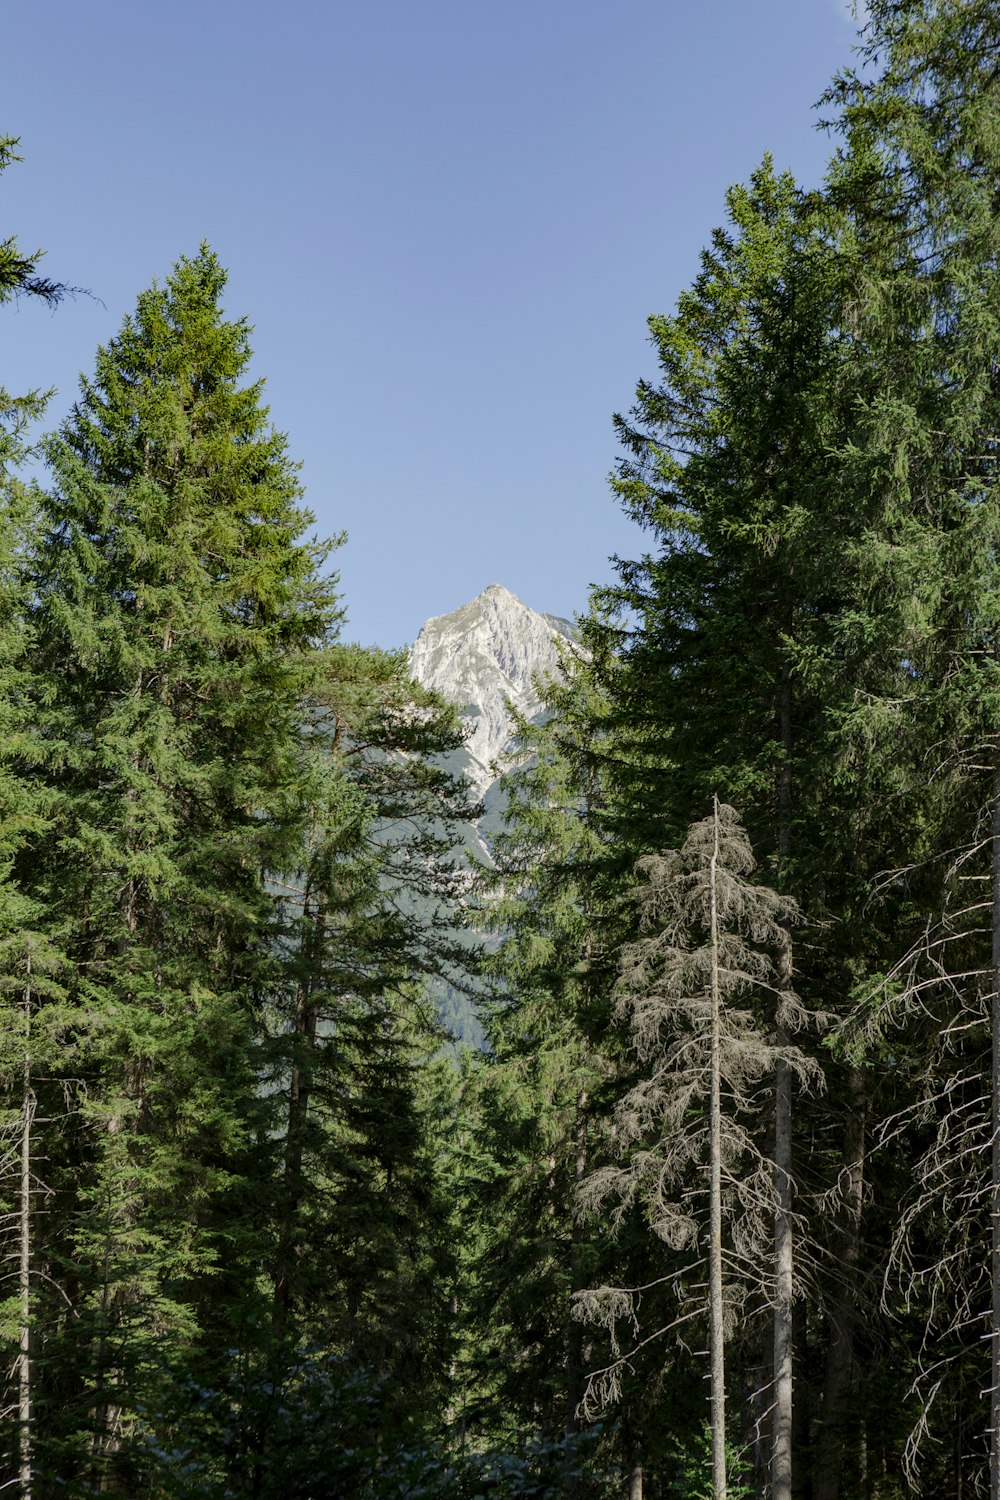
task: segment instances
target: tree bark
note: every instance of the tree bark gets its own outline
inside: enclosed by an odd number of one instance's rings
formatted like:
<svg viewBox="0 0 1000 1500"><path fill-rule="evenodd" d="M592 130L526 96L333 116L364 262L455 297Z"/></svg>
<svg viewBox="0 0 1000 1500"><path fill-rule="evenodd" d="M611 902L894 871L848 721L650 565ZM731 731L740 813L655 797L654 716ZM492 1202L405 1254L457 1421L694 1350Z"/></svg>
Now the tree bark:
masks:
<svg viewBox="0 0 1000 1500"><path fill-rule="evenodd" d="M774 1365L771 1472L771 1500L792 1500L792 1428L793 1406L792 1354L793 1344L793 1256L791 1156L792 1135L791 1116L791 1073L787 1063L780 1059L776 1065L775 1084L775 1185L777 1201L775 1216L774 1247L775 1300L773 1325Z"/></svg>
<svg viewBox="0 0 1000 1500"><path fill-rule="evenodd" d="M867 1103L864 1076L858 1069L851 1069L849 1076L849 1099L844 1135L843 1202L842 1226L835 1242L845 1288L833 1305L830 1318L830 1339L823 1396L822 1432L817 1443L817 1473L814 1488L814 1500L839 1500L844 1459L844 1410L854 1356L854 1337L857 1314L857 1276L859 1260L865 1162L865 1136Z"/></svg>
<svg viewBox="0 0 1000 1500"><path fill-rule="evenodd" d="M293 1024L293 1056L289 1079L288 1111L283 1169L283 1186L276 1260L273 1276L272 1337L279 1342L286 1336L295 1298L295 1243L297 1223L304 1190L302 1174L304 1145L312 1088L313 1062L318 1026L318 1010L313 997L313 969L321 962L326 904L319 899L314 912L308 890L303 901L303 949L307 971L300 981Z"/></svg>
<svg viewBox="0 0 1000 1500"><path fill-rule="evenodd" d="M19 1483L21 1500L32 1500L33 1449L31 1419L32 1383L30 1323L31 1262L31 1131L34 1108L31 1068L31 966L29 957L27 961L28 978L23 999L24 1046L22 1084L19 1225L19 1305L20 1317L18 1371L18 1425Z"/></svg>
<svg viewBox="0 0 1000 1500"><path fill-rule="evenodd" d="M792 1073L787 1063L779 1059L775 1071L775 1132L774 1183L776 1203L774 1231L773 1393L771 1464L771 1500L791 1500L792 1489L794 1253L792 1219ZM778 775L778 875L783 882L791 849L792 761L791 685L787 662L781 665L780 704L780 730L782 754ZM792 948L790 935L784 944L779 958L778 995L792 988ZM777 1038L781 1045L788 1041L779 1015Z"/></svg>
<svg viewBox="0 0 1000 1500"><path fill-rule="evenodd" d="M570 1319L567 1336L564 1433L570 1444L580 1429L578 1409L583 1397L584 1382L583 1375L583 1327L578 1319ZM570 1246L570 1270L572 1287L580 1285L579 1267L582 1230L576 1207L587 1167L587 1091L582 1089L577 1100L574 1146L574 1208ZM581 1491L574 1452L568 1446L563 1490L568 1500L575 1500Z"/></svg>
<svg viewBox="0 0 1000 1500"><path fill-rule="evenodd" d="M992 804L992 997L991 1002L992 1072L991 1273L992 1301L990 1335L991 1343L990 1484L991 1500L1000 1500L1000 751L998 751L993 773Z"/></svg>
<svg viewBox="0 0 1000 1500"><path fill-rule="evenodd" d="M712 1012L710 1131L710 1223L709 1270L712 1467L714 1500L725 1500L727 1491L725 1437L724 1341L722 1263L721 1158L721 1037L717 871L719 852L719 804L716 796L713 800L714 834L710 871L711 934L711 1004Z"/></svg>

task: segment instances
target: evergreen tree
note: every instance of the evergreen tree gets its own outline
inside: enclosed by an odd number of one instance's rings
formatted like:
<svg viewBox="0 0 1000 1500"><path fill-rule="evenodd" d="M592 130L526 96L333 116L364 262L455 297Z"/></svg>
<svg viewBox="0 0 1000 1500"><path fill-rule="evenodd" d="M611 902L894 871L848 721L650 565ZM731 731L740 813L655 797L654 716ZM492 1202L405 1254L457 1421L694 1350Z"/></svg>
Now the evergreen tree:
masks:
<svg viewBox="0 0 1000 1500"><path fill-rule="evenodd" d="M898 575L881 594L870 587L870 558L890 524L891 503L868 448L879 344L860 330L858 265L890 275L898 258L858 216L852 192L873 162L859 156L855 167L836 162L825 196L804 196L766 161L747 185L728 194L729 225L715 233L694 286L680 298L675 316L651 319L660 378L639 384L635 409L618 426L626 451L614 482L620 498L652 538L647 556L621 565L621 585L606 596L623 632L611 714L626 726L635 752L619 771L616 799L633 849L651 851L674 840L714 790L741 807L763 864L803 909L803 929L784 949L784 987L792 981L811 1011L843 1016L874 974L883 973L918 928L920 880L886 885L873 903L872 880L887 864L908 862L930 805L896 746L862 756L846 725L858 701L900 691L897 623L906 612ZM782 1268L774 1311L772 1471L776 1494L788 1495L792 1438L804 1458L815 1447L817 1493L830 1500L838 1493L851 1426L848 1408L863 1285L864 1119L874 1078L826 1059L831 1106L799 1108L792 1132L791 1077L779 1065L774 1089L775 1171L784 1193L772 1254ZM790 1232L795 1193L807 1184L818 1206L811 1232L837 1273L816 1284L825 1318L813 1316L793 1334L795 1291ZM800 1384L796 1414L791 1405L792 1342L805 1363L827 1366L821 1391ZM892 182L872 196L887 215L899 198Z"/></svg>
<svg viewBox="0 0 1000 1500"><path fill-rule="evenodd" d="M568 655L559 678L545 685L546 723L520 726L523 762L506 776L507 828L494 844L495 868L486 905L501 941L494 960L495 990L488 1011L489 1052L471 1079L470 1195L480 1230L468 1303L475 1345L470 1359L478 1396L472 1419L505 1441L526 1430L565 1444L561 1465L567 1494L586 1494L596 1466L621 1471L634 1491L645 1471L665 1473L675 1459L677 1432L699 1430L701 1414L676 1363L665 1367L658 1351L641 1351L623 1375L621 1400L596 1428L585 1403L588 1375L614 1356L605 1334L574 1317L574 1292L628 1269L635 1282L650 1281L648 1239L636 1214L613 1235L604 1216L585 1215L579 1194L601 1143L615 1094L621 1089L622 1045L611 1018L619 946L634 931L634 910L628 898L635 852L621 835L613 786L632 750L627 732L611 717L607 678L615 672L606 634L583 621L584 647ZM672 1422L664 1422L664 1403L672 1408Z"/></svg>
<svg viewBox="0 0 1000 1500"><path fill-rule="evenodd" d="M43 253L25 254L14 236L0 241L0 306L24 295L38 298L51 306L58 302L66 288L39 275L38 264ZM24 458L24 433L27 425L42 414L46 400L45 393L35 392L13 395L0 384L0 468L5 472ZM0 174L19 158L14 154L18 141L11 137L0 137Z"/></svg>
<svg viewBox="0 0 1000 1500"><path fill-rule="evenodd" d="M504 778L507 828L493 843L496 870L487 877L489 917L501 940L493 961L496 991L488 1014L489 1060L474 1079L479 1101L478 1149L488 1170L478 1185L478 1210L486 1224L474 1302L490 1333L480 1346L478 1360L486 1393L523 1423L537 1423L546 1434L575 1434L584 1387L581 1332L571 1317L571 1297L592 1251L578 1221L574 1196L586 1167L590 1118L599 1081L590 1041L607 1004L607 871L599 820L599 772L581 759L580 721L593 730L599 707L591 695L589 665L581 659L567 666L565 680L548 684L547 699L554 716L545 726L519 725L524 761Z"/></svg>
<svg viewBox="0 0 1000 1500"><path fill-rule="evenodd" d="M300 862L282 881L288 894L285 987L276 994L276 1086L287 1090L288 1106L275 1267L274 1331L280 1338L322 1329L324 1341L356 1365L387 1379L400 1403L428 1404L433 1389L441 1390L450 1351L451 1254L435 1156L433 1110L420 1082L443 1038L423 988L431 976L461 977L475 953L459 941L458 901L467 882L454 856L471 811L466 786L441 767L439 758L462 743L453 711L409 680L401 656L336 646L326 651L310 703L313 780Z"/></svg>
<svg viewBox="0 0 1000 1500"><path fill-rule="evenodd" d="M843 189L894 253L892 263L873 290L878 300L860 309L878 378L866 402L863 458L893 523L867 552L867 589L897 598L897 629L886 645L896 664L897 685L856 706L852 726L858 740L902 757L912 781L931 787L931 815L900 866L899 884L924 871L928 918L924 938L913 943L883 991L891 1004L867 1012L869 1040L878 1049L889 1013L906 1020L905 1043L894 1035L891 1045L911 1075L915 1098L908 1115L923 1151L897 1237L912 1314L927 1319L916 1384L922 1411L909 1451L928 1483L968 1484L982 1464L984 1433L992 1433L991 1493L1000 1494L1000 1236L997 1228L1000 1025L1000 956L996 666L998 634L996 440L998 413L997 227L995 209L1000 25L993 5L952 0L881 0L872 6L864 40L869 77L843 76L830 92L845 140ZM866 204L862 178L897 183L897 212L887 217ZM970 1435L946 1452L924 1441L938 1426ZM968 1422L972 1388L992 1390L992 1410ZM994 1353L991 1373L979 1367L984 1338ZM993 1236L988 1258L975 1248Z"/></svg>
<svg viewBox="0 0 1000 1500"><path fill-rule="evenodd" d="M14 870L21 849L46 826L50 803L31 773L39 755L34 717L29 708L30 586L23 562L36 519L31 497L16 475L28 454L27 429L43 412L47 397L38 391L15 395L0 385L0 1081L0 1134L3 1166L0 1181L4 1260L16 1266L17 1293L2 1302L3 1368L8 1372L2 1398L4 1468L15 1473L22 1500L31 1500L35 1476L34 1357L37 1344L32 1328L36 1282L36 1203L45 1193L41 1176L36 1074L50 1068L62 1049L59 1027L38 1028L35 1014L43 998L50 1016L65 1024L69 1020L57 982L59 952L44 932L43 911L26 893ZM25 294L53 306L66 289L38 274L41 252L25 255L14 236L0 242L0 305ZM0 173L15 160L16 139L1 138Z"/></svg>
<svg viewBox="0 0 1000 1500"><path fill-rule="evenodd" d="M262 997L275 931L275 903L264 873L285 863L300 831L296 790L304 761L302 705L315 650L335 628L336 602L322 570L327 548L301 539L309 520L283 438L269 429L259 383L244 383L250 355L246 323L226 321L220 305L226 274L205 247L147 292L98 360L67 422L46 447L53 485L40 499L44 533L35 559L33 672L52 822L19 856L25 884L70 958L69 994L87 1020L58 1086L75 1096L79 1108L49 1171L54 1196L46 1247L46 1362L39 1396L53 1469L88 1452L89 1472L129 1484L126 1447L137 1403L164 1358L213 1359L252 1309L259 1251L254 1198L272 1151L258 1055Z"/></svg>

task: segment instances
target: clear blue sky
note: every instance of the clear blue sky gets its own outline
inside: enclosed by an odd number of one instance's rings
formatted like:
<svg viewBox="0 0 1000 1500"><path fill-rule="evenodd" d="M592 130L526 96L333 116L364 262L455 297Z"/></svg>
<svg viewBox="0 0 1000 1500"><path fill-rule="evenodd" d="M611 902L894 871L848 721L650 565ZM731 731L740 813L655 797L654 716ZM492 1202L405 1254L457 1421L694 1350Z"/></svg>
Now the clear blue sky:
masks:
<svg viewBox="0 0 1000 1500"><path fill-rule="evenodd" d="M0 232L47 249L46 273L94 292L51 313L27 304L3 310L0 379L10 390L56 385L50 424L62 419L97 345L111 336L143 287L207 238L231 270L227 310L254 323L255 374L265 377L274 423L288 433L320 531L350 533L339 559L351 638L391 646L411 640L425 617L451 609L496 580L536 608L565 615L585 608L588 584L610 576L609 554L636 552L640 538L619 514L605 482L615 457L611 413L628 408L637 378L654 372L644 320L672 307L721 211L726 185L745 178L766 150L805 182L818 182L830 149L812 107L832 73L849 63L856 29L842 0L421 0L289 0L281 7L255 0L58 1L45 7L8 7L3 17L3 132L21 136L23 161L0 179Z"/></svg>

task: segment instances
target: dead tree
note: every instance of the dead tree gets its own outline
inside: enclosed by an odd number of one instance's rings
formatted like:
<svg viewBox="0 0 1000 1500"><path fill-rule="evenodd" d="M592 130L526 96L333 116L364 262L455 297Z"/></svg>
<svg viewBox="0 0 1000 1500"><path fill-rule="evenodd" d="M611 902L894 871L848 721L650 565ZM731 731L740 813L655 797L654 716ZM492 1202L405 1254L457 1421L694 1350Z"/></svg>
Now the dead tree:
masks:
<svg viewBox="0 0 1000 1500"><path fill-rule="evenodd" d="M670 1247L691 1252L691 1262L675 1274L682 1308L676 1323L707 1317L710 1335L712 1474L714 1500L725 1500L727 1489L725 1437L725 1338L743 1307L754 1297L771 1305L776 1294L773 1255L775 1224L791 1221L789 1184L762 1148L762 1093L772 1085L779 1066L806 1083L819 1081L818 1067L795 1047L779 1039L800 1027L805 1017L790 989L780 986L773 957L787 947L787 926L796 916L794 902L750 881L755 859L736 811L715 799L711 816L691 826L682 848L639 861L642 936L622 952L617 1013L628 1026L641 1075L616 1106L613 1129L617 1160L591 1173L582 1190L583 1207L594 1212L610 1204L619 1223L631 1206L642 1203L652 1233ZM638 1288L602 1287L577 1294L577 1316L603 1324L612 1333L613 1361L591 1375L586 1402L594 1408L618 1398L621 1370L631 1355L617 1344L617 1325L629 1318L637 1328ZM700 1260L703 1275L692 1282L690 1274Z"/></svg>
<svg viewBox="0 0 1000 1500"><path fill-rule="evenodd" d="M918 1412L902 1455L909 1484L944 1482L1000 1497L1000 745L992 744L981 765L951 764L946 769L966 780L980 799L970 818L970 838L940 859L940 904L905 955L860 1002L841 1028L840 1046L849 1059L894 1052L896 1072L909 1089L911 1101L875 1128L876 1150L898 1153L902 1142L917 1141L911 1184L899 1207L885 1269L884 1304L887 1311L901 1307L922 1325L909 1392ZM885 872L884 884L910 876L906 870Z"/></svg>

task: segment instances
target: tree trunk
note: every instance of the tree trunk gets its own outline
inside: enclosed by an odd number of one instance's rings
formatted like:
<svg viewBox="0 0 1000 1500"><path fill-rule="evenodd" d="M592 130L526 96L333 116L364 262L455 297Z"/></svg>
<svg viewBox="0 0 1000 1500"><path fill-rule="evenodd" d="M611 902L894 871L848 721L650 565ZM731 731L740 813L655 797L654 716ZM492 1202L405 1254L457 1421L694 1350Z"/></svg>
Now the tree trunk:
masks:
<svg viewBox="0 0 1000 1500"><path fill-rule="evenodd" d="M990 1463L990 1484L991 1500L1000 1500L1000 751L994 769L992 819L992 989L991 1012L992 1042L992 1080L991 1269L992 1303L990 1333L992 1358L990 1426L991 1432Z"/></svg>
<svg viewBox="0 0 1000 1500"><path fill-rule="evenodd" d="M795 1500L814 1500L813 1479L815 1464L812 1459L815 1403L808 1381L800 1383L794 1391L792 1418L792 1455L809 1455L807 1461L797 1465L793 1476ZM809 1321L809 1310L805 1299L799 1298L793 1305L793 1371L812 1369Z"/></svg>
<svg viewBox="0 0 1000 1500"><path fill-rule="evenodd" d="M302 1172L304 1142L312 1089L313 1061L318 1025L318 1009L313 1000L313 971L321 963L326 904L320 899L314 913L308 891L304 897L302 941L307 970L299 985L293 1028L294 1053L289 1078L288 1111L283 1169L283 1186L277 1242L277 1256L273 1274L272 1337L280 1342L286 1335L295 1297L295 1242L299 1211L304 1191Z"/></svg>
<svg viewBox="0 0 1000 1500"><path fill-rule="evenodd" d="M564 1432L568 1441L563 1489L568 1500L576 1500L582 1489L571 1441L580 1431L578 1412L584 1391L583 1327L579 1320L571 1319L567 1328ZM579 1266L582 1229L576 1208L587 1167L587 1092L584 1088L578 1095L574 1143L574 1183L573 1200L574 1208L570 1246L570 1280L573 1287L580 1286Z"/></svg>
<svg viewBox="0 0 1000 1500"><path fill-rule="evenodd" d="M776 1203L774 1232L773 1389L771 1468L771 1500L791 1500L792 1486L793 1380L793 1276L794 1256L792 1218L792 1073L787 1063L779 1059L775 1071L775 1133L774 1182ZM782 755L778 776L778 875L783 882L791 849L792 765L791 683L787 663L781 663L780 728ZM790 935L779 954L778 995L792 988L792 949ZM777 1041L783 1045L788 1040L779 1014Z"/></svg>
<svg viewBox="0 0 1000 1500"><path fill-rule="evenodd" d="M791 1114L792 1077L788 1064L780 1059L776 1065L775 1084L775 1186L777 1199L774 1234L774 1316L773 1320L774 1368L771 1468L771 1500L792 1500L792 1426L793 1404L792 1364L793 1332L793 1256L791 1156L792 1137Z"/></svg>
<svg viewBox="0 0 1000 1500"><path fill-rule="evenodd" d="M717 796L713 800L714 830L713 851L710 864L711 940L711 994L712 1016L710 1130L710 1224L709 1271L712 1467L714 1500L725 1500L727 1489L726 1479L724 1355L722 1257L721 1165L721 1038L717 872L719 852L719 804Z"/></svg>
<svg viewBox="0 0 1000 1500"><path fill-rule="evenodd" d="M642 1463L636 1462L633 1466L629 1478L629 1487L628 1494L629 1500L643 1500L643 1485L644 1475Z"/></svg>
<svg viewBox="0 0 1000 1500"><path fill-rule="evenodd" d="M19 1481L21 1500L31 1500L33 1456L31 1419L32 1383L30 1326L31 1262L31 1131L34 1106L31 1071L31 969L29 956L28 963L28 979L23 1000L24 1046L22 1084L19 1223L19 1310L20 1314L18 1376L18 1419Z"/></svg>
<svg viewBox="0 0 1000 1500"><path fill-rule="evenodd" d="M857 1273L859 1260L865 1162L865 1136L867 1103L864 1078L859 1070L851 1069L849 1076L849 1100L844 1132L843 1203L843 1222L835 1240L844 1289L834 1302L830 1318L830 1340L823 1397L822 1432L817 1441L815 1500L839 1500L844 1459L844 1413L854 1356L854 1336L857 1313Z"/></svg>

